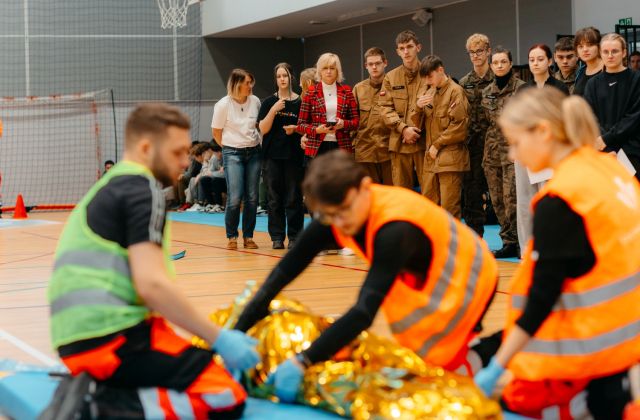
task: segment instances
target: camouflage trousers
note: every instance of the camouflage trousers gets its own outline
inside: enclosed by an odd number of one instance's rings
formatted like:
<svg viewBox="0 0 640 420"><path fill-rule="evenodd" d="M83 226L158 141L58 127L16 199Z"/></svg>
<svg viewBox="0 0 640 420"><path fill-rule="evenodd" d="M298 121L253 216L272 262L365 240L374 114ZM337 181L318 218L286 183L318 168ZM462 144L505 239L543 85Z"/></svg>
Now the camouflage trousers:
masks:
<svg viewBox="0 0 640 420"><path fill-rule="evenodd" d="M484 170L493 207L500 226L500 236L504 246L514 244L518 244L516 188L514 164L511 163L500 166L495 166L485 165Z"/></svg>

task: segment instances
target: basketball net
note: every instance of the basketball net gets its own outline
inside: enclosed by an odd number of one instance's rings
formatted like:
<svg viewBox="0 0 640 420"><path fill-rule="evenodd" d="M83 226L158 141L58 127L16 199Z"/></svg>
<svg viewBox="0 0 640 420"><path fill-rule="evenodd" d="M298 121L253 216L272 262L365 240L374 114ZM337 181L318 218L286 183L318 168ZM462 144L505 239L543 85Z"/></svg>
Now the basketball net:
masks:
<svg viewBox="0 0 640 420"><path fill-rule="evenodd" d="M169 29L186 27L187 21L187 14L188 6L195 1L189 0L157 0L158 6L160 10L161 20L161 25L162 29Z"/></svg>

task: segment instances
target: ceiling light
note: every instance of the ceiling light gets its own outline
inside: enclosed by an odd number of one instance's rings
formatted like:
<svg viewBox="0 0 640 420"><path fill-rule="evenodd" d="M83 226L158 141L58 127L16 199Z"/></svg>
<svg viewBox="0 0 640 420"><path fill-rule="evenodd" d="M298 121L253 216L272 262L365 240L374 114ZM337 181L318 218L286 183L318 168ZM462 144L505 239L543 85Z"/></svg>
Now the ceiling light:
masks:
<svg viewBox="0 0 640 420"><path fill-rule="evenodd" d="M336 21L340 22L356 18L365 16L375 14L382 10L382 7L377 7L373 6L375 7L370 7L363 9L351 12L346 13L338 16Z"/></svg>

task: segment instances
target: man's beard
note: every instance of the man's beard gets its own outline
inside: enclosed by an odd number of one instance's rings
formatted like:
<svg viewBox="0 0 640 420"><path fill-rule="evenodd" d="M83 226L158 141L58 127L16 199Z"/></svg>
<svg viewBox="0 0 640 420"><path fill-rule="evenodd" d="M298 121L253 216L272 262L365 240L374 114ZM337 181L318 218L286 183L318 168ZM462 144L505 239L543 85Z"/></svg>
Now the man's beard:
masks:
<svg viewBox="0 0 640 420"><path fill-rule="evenodd" d="M159 153L155 152L153 156L150 169L155 177L163 186L165 188L176 185L176 180L170 176L169 170L161 158Z"/></svg>

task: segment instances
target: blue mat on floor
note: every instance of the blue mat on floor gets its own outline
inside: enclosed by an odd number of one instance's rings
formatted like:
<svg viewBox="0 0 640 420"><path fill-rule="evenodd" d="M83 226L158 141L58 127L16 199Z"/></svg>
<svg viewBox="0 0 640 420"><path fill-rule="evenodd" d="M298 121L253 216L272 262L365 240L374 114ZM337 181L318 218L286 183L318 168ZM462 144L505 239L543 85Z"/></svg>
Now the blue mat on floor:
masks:
<svg viewBox="0 0 640 420"><path fill-rule="evenodd" d="M223 213L184 212L170 212L169 219L174 221L181 222L221 227L225 226ZM502 248L502 242L499 233L499 225L489 225L485 227L484 239L491 250L496 250ZM268 232L268 216L257 216L255 231L260 232ZM509 258L505 259L501 259L502 261L519 262L520 260L516 258ZM305 227L311 220L309 217L305 217ZM243 225L240 222L240 227Z"/></svg>
<svg viewBox="0 0 640 420"><path fill-rule="evenodd" d="M34 371L11 371L7 366L12 367L16 365L11 361L0 359L0 414L13 418L23 420L36 419L49 403L54 393L58 383L57 379L51 378L44 367L33 366ZM249 420L275 419L282 420L336 420L342 418L323 411L300 405L278 404L264 400L249 398L242 418ZM21 364L20 369L29 368Z"/></svg>

